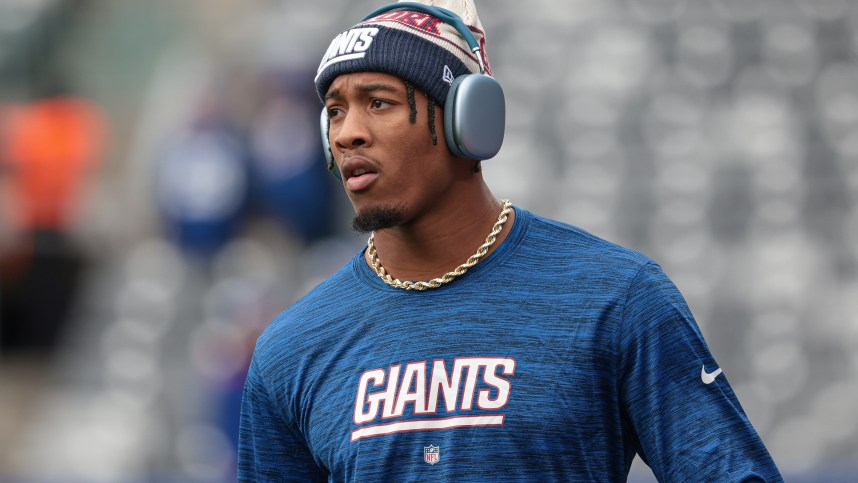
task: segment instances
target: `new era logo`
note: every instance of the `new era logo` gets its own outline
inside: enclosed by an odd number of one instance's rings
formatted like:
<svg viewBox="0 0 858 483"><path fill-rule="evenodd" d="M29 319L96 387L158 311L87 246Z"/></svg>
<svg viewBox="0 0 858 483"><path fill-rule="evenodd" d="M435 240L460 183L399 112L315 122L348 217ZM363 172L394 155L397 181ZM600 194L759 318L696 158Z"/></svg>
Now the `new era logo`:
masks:
<svg viewBox="0 0 858 483"><path fill-rule="evenodd" d="M454 78L453 74L449 66L445 65L444 68L443 73L442 80L450 85L454 82Z"/></svg>

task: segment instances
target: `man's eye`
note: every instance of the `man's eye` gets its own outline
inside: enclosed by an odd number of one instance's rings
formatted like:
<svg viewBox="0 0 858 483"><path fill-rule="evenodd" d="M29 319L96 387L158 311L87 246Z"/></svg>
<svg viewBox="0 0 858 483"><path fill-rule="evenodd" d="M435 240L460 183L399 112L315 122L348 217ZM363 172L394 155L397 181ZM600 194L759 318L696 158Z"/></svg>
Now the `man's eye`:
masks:
<svg viewBox="0 0 858 483"><path fill-rule="evenodd" d="M389 104L388 102L380 99L372 99L371 104L372 108L376 109L380 109L388 106Z"/></svg>
<svg viewBox="0 0 858 483"><path fill-rule="evenodd" d="M334 107L328 109L328 117L331 118L337 117L343 113L342 109Z"/></svg>

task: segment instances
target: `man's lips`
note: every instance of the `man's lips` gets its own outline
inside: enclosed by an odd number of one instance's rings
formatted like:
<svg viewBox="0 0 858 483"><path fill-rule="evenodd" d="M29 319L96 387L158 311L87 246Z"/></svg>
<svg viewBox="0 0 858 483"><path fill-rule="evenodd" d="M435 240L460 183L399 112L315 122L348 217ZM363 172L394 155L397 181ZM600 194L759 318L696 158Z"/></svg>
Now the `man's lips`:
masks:
<svg viewBox="0 0 858 483"><path fill-rule="evenodd" d="M366 189L378 176L378 171L374 164L367 159L360 156L350 156L345 159L340 169L344 177L346 188L351 191L360 191Z"/></svg>

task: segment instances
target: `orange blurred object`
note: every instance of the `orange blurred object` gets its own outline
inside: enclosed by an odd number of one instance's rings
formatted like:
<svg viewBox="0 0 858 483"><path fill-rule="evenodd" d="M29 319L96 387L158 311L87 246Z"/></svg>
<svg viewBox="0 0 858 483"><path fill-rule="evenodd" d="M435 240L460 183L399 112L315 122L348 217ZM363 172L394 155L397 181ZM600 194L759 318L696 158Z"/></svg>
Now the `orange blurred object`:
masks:
<svg viewBox="0 0 858 483"><path fill-rule="evenodd" d="M85 99L70 97L54 97L35 101L27 105L10 107L6 110L0 132L0 162L5 163L7 195L7 215L17 228L28 231L48 229L62 231L68 226L82 190L85 173L97 165L103 153L106 135L106 129L101 112Z"/></svg>

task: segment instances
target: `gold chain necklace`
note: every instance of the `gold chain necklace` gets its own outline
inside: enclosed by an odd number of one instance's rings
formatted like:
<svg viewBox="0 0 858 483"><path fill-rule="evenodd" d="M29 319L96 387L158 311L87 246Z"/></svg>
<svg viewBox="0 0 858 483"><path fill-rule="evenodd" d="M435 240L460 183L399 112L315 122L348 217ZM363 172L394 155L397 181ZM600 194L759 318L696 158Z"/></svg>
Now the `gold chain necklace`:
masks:
<svg viewBox="0 0 858 483"><path fill-rule="evenodd" d="M368 239L368 254L372 268L383 281L394 288L423 291L429 289L438 287L449 282L462 275L473 266L484 256L495 242L512 209L512 203L508 200L502 200L503 208L498 218L486 240L468 260L452 271L447 273L441 277L426 281L402 281L389 275L381 264L377 254L374 242L374 231Z"/></svg>

